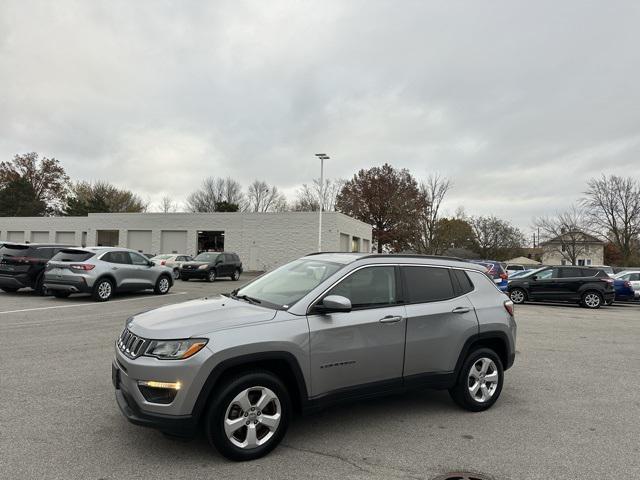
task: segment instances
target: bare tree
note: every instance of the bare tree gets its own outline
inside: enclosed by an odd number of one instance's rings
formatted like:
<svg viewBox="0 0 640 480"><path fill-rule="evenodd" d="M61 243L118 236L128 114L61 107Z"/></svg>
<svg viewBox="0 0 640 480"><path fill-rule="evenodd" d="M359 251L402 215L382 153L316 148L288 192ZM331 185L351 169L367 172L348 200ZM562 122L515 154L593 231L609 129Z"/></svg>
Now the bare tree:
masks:
<svg viewBox="0 0 640 480"><path fill-rule="evenodd" d="M199 190L193 192L187 197L186 206L188 211L193 212L235 211L244 209L246 201L240 183L230 178L212 177L208 177L203 180L202 185Z"/></svg>
<svg viewBox="0 0 640 480"><path fill-rule="evenodd" d="M627 264L634 255L640 232L640 182L630 177L622 177L613 175L609 176L603 176L589 180L588 187L582 202L588 215L589 224L594 231L605 237L618 248L622 256L623 263Z"/></svg>
<svg viewBox="0 0 640 480"><path fill-rule="evenodd" d="M177 203L173 201L173 199L166 195L164 196L163 196L159 204L159 208L160 212L165 213L172 213L177 211L178 207Z"/></svg>
<svg viewBox="0 0 640 480"><path fill-rule="evenodd" d="M278 212L287 210L286 198L278 189L275 185L271 186L264 181L256 180L251 184L249 185L247 195L247 210L253 212Z"/></svg>
<svg viewBox="0 0 640 480"><path fill-rule="evenodd" d="M547 216L539 217L534 220L534 227L540 230L542 242L546 251L550 253L555 253L571 265L577 265L578 258L587 253L587 218L583 209L578 206L573 206L565 211L556 213L556 216Z"/></svg>
<svg viewBox="0 0 640 480"><path fill-rule="evenodd" d="M421 211L418 219L419 227L419 231L416 240L415 250L421 253L434 254L438 254L441 250L437 244L438 234L438 228L440 216L440 207L447 193L452 188L452 183L447 179L437 174L428 176L427 180L420 183L420 192L424 199L425 208Z"/></svg>
<svg viewBox="0 0 640 480"><path fill-rule="evenodd" d="M472 217L468 220L474 232L476 248L482 259L504 260L517 255L525 243L525 238L521 231L506 221L493 216L481 216L479 217Z"/></svg>
<svg viewBox="0 0 640 480"><path fill-rule="evenodd" d="M292 211L318 211L320 206L319 200L321 196L319 179L314 179L312 185L303 184L296 193L296 199L292 206ZM327 179L322 190L322 205L324 211L335 211L336 199L346 181L342 179L333 180Z"/></svg>

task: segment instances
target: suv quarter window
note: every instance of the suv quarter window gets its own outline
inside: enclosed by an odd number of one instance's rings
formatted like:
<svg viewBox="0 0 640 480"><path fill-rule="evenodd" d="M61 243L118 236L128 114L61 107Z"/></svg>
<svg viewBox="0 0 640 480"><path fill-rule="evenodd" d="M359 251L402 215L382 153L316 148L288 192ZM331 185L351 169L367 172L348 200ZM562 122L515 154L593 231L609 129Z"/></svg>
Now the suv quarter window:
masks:
<svg viewBox="0 0 640 480"><path fill-rule="evenodd" d="M406 300L409 303L425 303L446 300L455 297L454 288L451 277L449 268L435 267L417 265L415 266L402 266L401 269L403 275Z"/></svg>
<svg viewBox="0 0 640 480"><path fill-rule="evenodd" d="M364 267L350 274L329 290L324 296L333 295L339 295L347 298L351 301L353 309L358 309L375 308L394 305L398 304L396 272L396 267L392 265L388 266L370 266Z"/></svg>
<svg viewBox="0 0 640 480"><path fill-rule="evenodd" d="M469 277L465 271L456 269L452 269L451 271L454 287L455 292L457 296L462 295L469 293L474 290L474 286Z"/></svg>

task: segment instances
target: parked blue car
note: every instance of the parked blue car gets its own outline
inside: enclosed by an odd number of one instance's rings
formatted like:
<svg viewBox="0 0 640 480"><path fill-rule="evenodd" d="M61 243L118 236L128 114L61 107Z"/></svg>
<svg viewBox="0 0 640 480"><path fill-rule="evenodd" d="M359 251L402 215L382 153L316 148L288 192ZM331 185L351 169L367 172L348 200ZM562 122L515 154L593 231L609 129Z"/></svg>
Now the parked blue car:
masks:
<svg viewBox="0 0 640 480"><path fill-rule="evenodd" d="M468 260L472 263L483 265L487 270L485 273L493 280L496 285L501 291L506 292L508 287L508 275L506 271L500 262L492 260Z"/></svg>
<svg viewBox="0 0 640 480"><path fill-rule="evenodd" d="M633 287L629 281L620 279L614 279L615 297L615 301L631 301L635 300L635 292Z"/></svg>

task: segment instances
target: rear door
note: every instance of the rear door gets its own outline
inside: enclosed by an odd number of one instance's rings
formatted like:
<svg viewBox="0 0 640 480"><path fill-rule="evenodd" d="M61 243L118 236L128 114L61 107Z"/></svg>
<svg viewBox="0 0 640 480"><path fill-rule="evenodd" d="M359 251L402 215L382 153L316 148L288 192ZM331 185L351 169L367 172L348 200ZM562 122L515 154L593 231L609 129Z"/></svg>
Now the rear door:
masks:
<svg viewBox="0 0 640 480"><path fill-rule="evenodd" d="M378 266L364 266L351 272L322 296L339 295L349 298L354 309L350 312L322 314L311 312L307 316L310 330L310 344L312 387L312 396L322 395L343 388L373 383L400 384L403 366L405 334L405 307L400 303L398 269L393 265Z"/></svg>
<svg viewBox="0 0 640 480"><path fill-rule="evenodd" d="M101 260L107 263L109 268L109 272L115 279L117 288L128 289L135 285L136 278L132 271L131 264L131 260L127 251L109 251L101 257Z"/></svg>
<svg viewBox="0 0 640 480"><path fill-rule="evenodd" d="M478 323L473 306L449 268L432 266L412 265L401 267L405 295L407 324L404 377L429 373L448 373L453 371L465 339L478 332Z"/></svg>

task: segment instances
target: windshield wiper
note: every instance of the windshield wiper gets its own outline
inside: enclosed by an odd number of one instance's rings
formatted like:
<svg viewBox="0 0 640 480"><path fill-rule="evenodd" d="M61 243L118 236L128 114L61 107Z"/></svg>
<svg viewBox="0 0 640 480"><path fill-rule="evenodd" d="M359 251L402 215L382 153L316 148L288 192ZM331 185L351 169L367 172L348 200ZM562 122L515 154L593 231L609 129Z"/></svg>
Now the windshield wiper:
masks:
<svg viewBox="0 0 640 480"><path fill-rule="evenodd" d="M260 304L263 302L262 301L256 298L251 297L247 295L238 295L232 292L231 296L235 299L241 299L249 302L253 304Z"/></svg>

